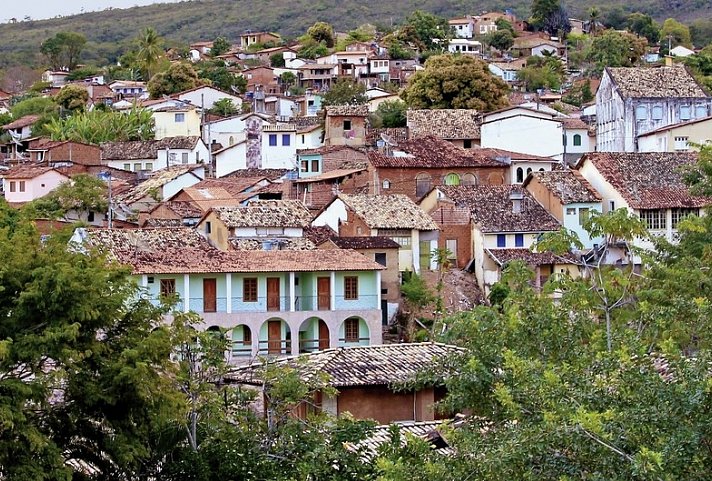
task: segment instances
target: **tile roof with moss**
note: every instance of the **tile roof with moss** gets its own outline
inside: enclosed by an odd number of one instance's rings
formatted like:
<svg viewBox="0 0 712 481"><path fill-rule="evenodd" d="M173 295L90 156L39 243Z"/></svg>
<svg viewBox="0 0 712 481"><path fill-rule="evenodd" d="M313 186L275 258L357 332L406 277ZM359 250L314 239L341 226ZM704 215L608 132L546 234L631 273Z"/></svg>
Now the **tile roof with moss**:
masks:
<svg viewBox="0 0 712 481"><path fill-rule="evenodd" d="M463 354L464 349L450 345L438 343L404 343L383 345L344 347L329 349L296 357L282 358L271 362L281 365L291 366L297 370L301 378L306 381L321 373L329 375L329 385L338 388L364 386L388 386L414 379L420 373L453 355ZM225 376L226 382L259 385L263 384L261 377L264 367L264 363L254 363L247 366L236 368ZM336 253L343 252L339 250L328 250Z"/></svg>
<svg viewBox="0 0 712 481"><path fill-rule="evenodd" d="M423 110L407 110L406 113L407 124L410 137L414 138L432 135L444 139L480 139L480 129L481 117L478 111L469 109L425 109Z"/></svg>
<svg viewBox="0 0 712 481"><path fill-rule="evenodd" d="M613 186L633 209L697 208L712 205L712 199L705 197L691 195L687 186L683 181L682 172L685 167L697 163L698 153L664 152L636 153L612 152L596 152L583 155L578 165L582 166L587 161L592 163L606 182Z"/></svg>
<svg viewBox="0 0 712 481"><path fill-rule="evenodd" d="M221 221L229 228L252 227L292 227L303 228L310 225L312 214L301 201L293 200L252 200L246 206L224 207L214 207L212 210Z"/></svg>
<svg viewBox="0 0 712 481"><path fill-rule="evenodd" d="M623 98L704 98L708 97L700 85L684 66L647 68L635 67L605 68L607 72L618 89Z"/></svg>
<svg viewBox="0 0 712 481"><path fill-rule="evenodd" d="M521 186L511 185L482 185L478 186L440 186L436 188L443 193L447 199L454 201L456 205L469 208L473 220L483 233L532 232L557 231L560 227L560 223ZM514 211L512 195L521 197L519 213Z"/></svg>
<svg viewBox="0 0 712 481"><path fill-rule="evenodd" d="M556 169L558 170L534 172L529 175L522 186L526 187L534 178L564 204L600 202L602 197L585 178L577 170L563 169Z"/></svg>
<svg viewBox="0 0 712 481"><path fill-rule="evenodd" d="M109 258L131 267L134 274L176 274L199 273L315 272L332 271L365 271L382 270L383 266L352 250L320 250L222 251L212 246L208 242L197 230L189 228L157 228L153 229L78 229L79 235L87 246L107 251Z"/></svg>
<svg viewBox="0 0 712 481"><path fill-rule="evenodd" d="M408 197L401 194L379 195L353 194L341 194L337 196L358 216L364 221L369 228L376 229L406 229L429 230L439 230L433 219Z"/></svg>

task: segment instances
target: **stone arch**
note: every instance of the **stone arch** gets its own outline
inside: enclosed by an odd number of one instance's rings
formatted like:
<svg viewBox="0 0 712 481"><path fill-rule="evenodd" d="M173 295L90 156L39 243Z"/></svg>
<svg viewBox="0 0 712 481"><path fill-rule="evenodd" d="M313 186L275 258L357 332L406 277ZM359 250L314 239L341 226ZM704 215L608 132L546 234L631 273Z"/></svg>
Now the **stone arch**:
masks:
<svg viewBox="0 0 712 481"><path fill-rule="evenodd" d="M476 175L472 173L467 173L462 176L462 181L461 185L466 186L477 186L478 184L478 180Z"/></svg>
<svg viewBox="0 0 712 481"><path fill-rule="evenodd" d="M259 335L259 353L269 355L285 355L291 353L292 333L288 323L283 319L277 317L273 317L263 322L260 328Z"/></svg>
<svg viewBox="0 0 712 481"><path fill-rule="evenodd" d="M309 317L300 324L298 335L300 353L305 353L328 349L330 345L330 330L327 324L323 319L316 317Z"/></svg>
<svg viewBox="0 0 712 481"><path fill-rule="evenodd" d="M370 345L370 332L368 324L364 319L358 316L352 316L343 320L339 327L339 346L347 346Z"/></svg>

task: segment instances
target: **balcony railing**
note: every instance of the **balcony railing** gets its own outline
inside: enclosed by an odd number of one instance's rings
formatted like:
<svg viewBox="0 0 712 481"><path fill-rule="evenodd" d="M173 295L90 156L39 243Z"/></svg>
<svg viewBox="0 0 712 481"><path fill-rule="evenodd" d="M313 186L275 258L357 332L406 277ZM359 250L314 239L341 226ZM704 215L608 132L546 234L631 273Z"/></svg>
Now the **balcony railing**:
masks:
<svg viewBox="0 0 712 481"><path fill-rule="evenodd" d="M242 312L255 313L278 312L290 312L290 296L262 296L246 299L241 296L231 297L231 312L238 313ZM378 295L360 295L354 299L343 296L335 296L335 311L379 309ZM302 312L309 311L331 311L331 295L321 296L294 296L294 310ZM214 312L227 313L227 297L217 297L213 300L200 297L191 297L188 301L188 309L197 312ZM178 311L182 311L184 307L184 300L178 300L173 308ZM150 302L157 306L162 302L159 298L149 298Z"/></svg>
<svg viewBox="0 0 712 481"><path fill-rule="evenodd" d="M278 340L260 340L258 344L259 346L259 355L280 355L291 354L291 339L280 339Z"/></svg>

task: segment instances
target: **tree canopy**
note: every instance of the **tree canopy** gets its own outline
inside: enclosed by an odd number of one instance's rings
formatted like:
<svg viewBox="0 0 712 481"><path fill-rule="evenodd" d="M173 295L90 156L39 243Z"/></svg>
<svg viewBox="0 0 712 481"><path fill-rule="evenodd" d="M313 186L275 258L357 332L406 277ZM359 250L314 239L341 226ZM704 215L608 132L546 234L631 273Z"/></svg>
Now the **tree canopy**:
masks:
<svg viewBox="0 0 712 481"><path fill-rule="evenodd" d="M330 89L323 95L322 104L326 106L329 105L350 105L365 104L368 100L365 94L366 89L364 84L353 79L340 79L332 85Z"/></svg>
<svg viewBox="0 0 712 481"><path fill-rule="evenodd" d="M85 46L86 42L86 38L82 34L74 32L60 32L50 38L45 40L40 47L40 51L46 58L52 70L73 70L77 65L79 61L81 53Z"/></svg>
<svg viewBox="0 0 712 481"><path fill-rule="evenodd" d="M426 61L424 70L415 73L410 79L401 96L408 106L415 109L438 108L444 109L451 108L461 108L474 109L485 112L501 108L507 105L508 86L500 79L491 74L486 63L481 60L462 55L441 55L431 57Z"/></svg>
<svg viewBox="0 0 712 481"><path fill-rule="evenodd" d="M148 89L152 99L158 99L165 95L169 95L191 89L203 84L193 67L189 64L182 62L171 64L167 71L158 73L152 77L148 84Z"/></svg>

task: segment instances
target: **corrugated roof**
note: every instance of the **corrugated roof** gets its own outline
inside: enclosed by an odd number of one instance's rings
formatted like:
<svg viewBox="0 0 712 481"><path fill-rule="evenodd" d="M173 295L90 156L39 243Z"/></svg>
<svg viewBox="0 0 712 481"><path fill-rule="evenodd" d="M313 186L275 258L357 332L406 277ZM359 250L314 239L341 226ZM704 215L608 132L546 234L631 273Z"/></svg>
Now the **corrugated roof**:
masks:
<svg viewBox="0 0 712 481"><path fill-rule="evenodd" d="M458 205L469 208L473 220L484 233L526 232L535 232L554 231L560 228L559 222L525 190L521 186L511 185L503 185L493 186L482 185L478 186L443 186L437 187L447 198L453 201ZM510 195L521 196L520 211L515 213Z"/></svg>
<svg viewBox="0 0 712 481"><path fill-rule="evenodd" d="M407 110L406 114L407 120L407 124L411 138L421 137L430 135L445 139L479 139L481 118L477 110L465 109L426 109L424 110Z"/></svg>
<svg viewBox="0 0 712 481"><path fill-rule="evenodd" d="M311 213L302 202L295 200L255 200L249 202L247 206L224 207L216 207L211 209L228 228L251 227L304 227L309 226L312 217Z"/></svg>
<svg viewBox="0 0 712 481"><path fill-rule="evenodd" d="M390 385L410 380L424 370L432 367L440 361L451 355L463 353L464 349L455 346L438 343L406 343L370 346L341 347L294 357L279 359L271 362L296 368L303 379L308 380L320 372L329 375L329 385L337 388L360 386ZM261 375L265 365L261 362L235 369L225 377L227 382L262 385ZM333 252L339 254L341 250L316 251L317 252Z"/></svg>
<svg viewBox="0 0 712 481"><path fill-rule="evenodd" d="M593 187L578 171L567 169L560 169L551 171L534 172L528 176L523 185L525 189L532 178L537 180L553 194L560 199L563 204L580 203L601 202L601 196Z"/></svg>
<svg viewBox="0 0 712 481"><path fill-rule="evenodd" d="M337 196L364 221L369 228L384 229L401 229L438 230L437 226L430 216L409 198L403 194L380 195L352 194L341 194Z"/></svg>
<svg viewBox="0 0 712 481"><path fill-rule="evenodd" d="M706 93L690 73L684 66L675 66L671 67L643 68L638 67L620 68L606 68L606 70L624 98L664 98L668 97L687 98L707 98Z"/></svg>
<svg viewBox="0 0 712 481"><path fill-rule="evenodd" d="M697 153L660 152L640 153L608 152L595 152L584 155L578 165L590 160L607 182L611 184L623 197L632 209L697 208L712 205L712 199L691 195L687 186L682 179L681 171L685 166L696 163L698 157Z"/></svg>

